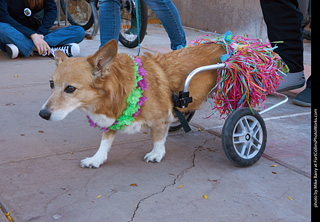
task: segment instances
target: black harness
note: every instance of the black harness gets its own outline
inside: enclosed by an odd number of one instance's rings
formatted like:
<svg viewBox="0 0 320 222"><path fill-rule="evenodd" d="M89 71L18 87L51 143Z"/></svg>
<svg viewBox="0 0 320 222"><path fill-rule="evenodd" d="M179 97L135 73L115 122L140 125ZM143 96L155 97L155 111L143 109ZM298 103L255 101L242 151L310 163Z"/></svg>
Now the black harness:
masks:
<svg viewBox="0 0 320 222"><path fill-rule="evenodd" d="M190 131L191 131L191 129L188 122L185 117L176 107L183 108L189 107L188 106L188 104L192 102L192 97L189 96L189 92L185 92L181 91L180 90L179 95L175 94L173 90L171 89L172 94L172 98L173 104L174 105L173 109L181 124L183 128L186 133Z"/></svg>

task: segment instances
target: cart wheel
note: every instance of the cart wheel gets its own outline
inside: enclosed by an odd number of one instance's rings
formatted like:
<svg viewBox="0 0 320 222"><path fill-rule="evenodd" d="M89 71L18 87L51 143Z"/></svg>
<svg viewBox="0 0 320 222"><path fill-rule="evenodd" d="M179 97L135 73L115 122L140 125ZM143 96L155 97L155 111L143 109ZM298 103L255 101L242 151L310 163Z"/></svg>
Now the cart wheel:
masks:
<svg viewBox="0 0 320 222"><path fill-rule="evenodd" d="M226 120L222 130L222 143L224 151L229 160L236 165L242 167L247 167L252 165L258 161L262 155L265 149L266 144L267 136L266 128L263 119L257 111L251 110L248 108L242 108L237 110L230 114Z"/></svg>

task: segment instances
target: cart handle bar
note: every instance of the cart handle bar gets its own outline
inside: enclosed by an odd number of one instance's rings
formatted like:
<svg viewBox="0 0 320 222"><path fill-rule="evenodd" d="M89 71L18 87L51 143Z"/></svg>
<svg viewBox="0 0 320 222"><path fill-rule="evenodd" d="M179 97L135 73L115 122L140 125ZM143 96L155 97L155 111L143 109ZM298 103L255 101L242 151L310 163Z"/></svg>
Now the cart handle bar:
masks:
<svg viewBox="0 0 320 222"><path fill-rule="evenodd" d="M188 92L189 85L193 77L200 72L219 69L226 68L226 64L224 63L217 63L219 64L210 65L199 67L193 70L188 76L185 81L184 88L183 92ZM284 97L284 99L273 105L259 112L260 116L261 115L287 102L288 101L288 97L286 95L279 93L274 93L280 96Z"/></svg>
<svg viewBox="0 0 320 222"><path fill-rule="evenodd" d="M275 95L282 96L284 99L269 107L259 112L260 115L262 115L262 114L267 112L287 102L288 101L288 97L285 95L281 93L272 93Z"/></svg>
<svg viewBox="0 0 320 222"><path fill-rule="evenodd" d="M226 67L226 64L224 63L219 63L217 64L204 66L194 69L188 76L185 81L184 88L183 92L188 92L189 85L191 81L191 80L194 76L200 72L211 70L214 70L224 68Z"/></svg>

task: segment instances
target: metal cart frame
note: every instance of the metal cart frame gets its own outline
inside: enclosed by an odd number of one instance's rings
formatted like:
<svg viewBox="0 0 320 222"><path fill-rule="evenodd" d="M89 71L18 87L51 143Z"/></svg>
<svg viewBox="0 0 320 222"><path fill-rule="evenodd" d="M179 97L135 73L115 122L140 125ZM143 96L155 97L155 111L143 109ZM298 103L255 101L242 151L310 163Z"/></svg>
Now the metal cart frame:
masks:
<svg viewBox="0 0 320 222"><path fill-rule="evenodd" d="M251 166L260 159L265 149L267 138L267 134L264 121L261 115L287 102L288 98L286 95L278 93L276 94L284 98L277 103L259 112L250 109L246 107L234 111L227 117L222 130L222 143L225 154L231 162L238 166L244 167ZM203 71L214 70L226 68L225 62L216 64L200 67L192 71L186 78L183 91L179 93L180 99L183 101L190 101L188 88L193 77ZM184 103L182 102L181 108L186 108L188 102Z"/></svg>

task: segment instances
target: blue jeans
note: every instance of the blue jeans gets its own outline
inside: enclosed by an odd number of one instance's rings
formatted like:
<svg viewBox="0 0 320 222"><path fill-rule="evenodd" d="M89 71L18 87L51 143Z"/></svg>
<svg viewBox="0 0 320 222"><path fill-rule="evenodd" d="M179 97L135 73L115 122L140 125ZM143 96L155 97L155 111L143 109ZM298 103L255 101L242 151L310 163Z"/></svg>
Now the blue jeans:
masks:
<svg viewBox="0 0 320 222"><path fill-rule="evenodd" d="M29 57L33 51L35 46L32 40L17 30L9 24L0 22L0 49L5 51L5 44L12 44L16 45L19 50L25 57ZM59 29L51 30L46 36L45 34L44 39L50 47L68 44L69 43L78 43L83 40L85 36L85 32L83 28L78 26L70 26Z"/></svg>
<svg viewBox="0 0 320 222"><path fill-rule="evenodd" d="M171 0L143 0L151 9L156 15L159 19L164 27L171 41L171 49L176 50L179 45L186 46L186 40L185 33L182 27L179 14L175 6ZM120 0L99 0L99 14L100 36L101 45L100 47L112 39L118 40L120 32L121 23L120 10Z"/></svg>

